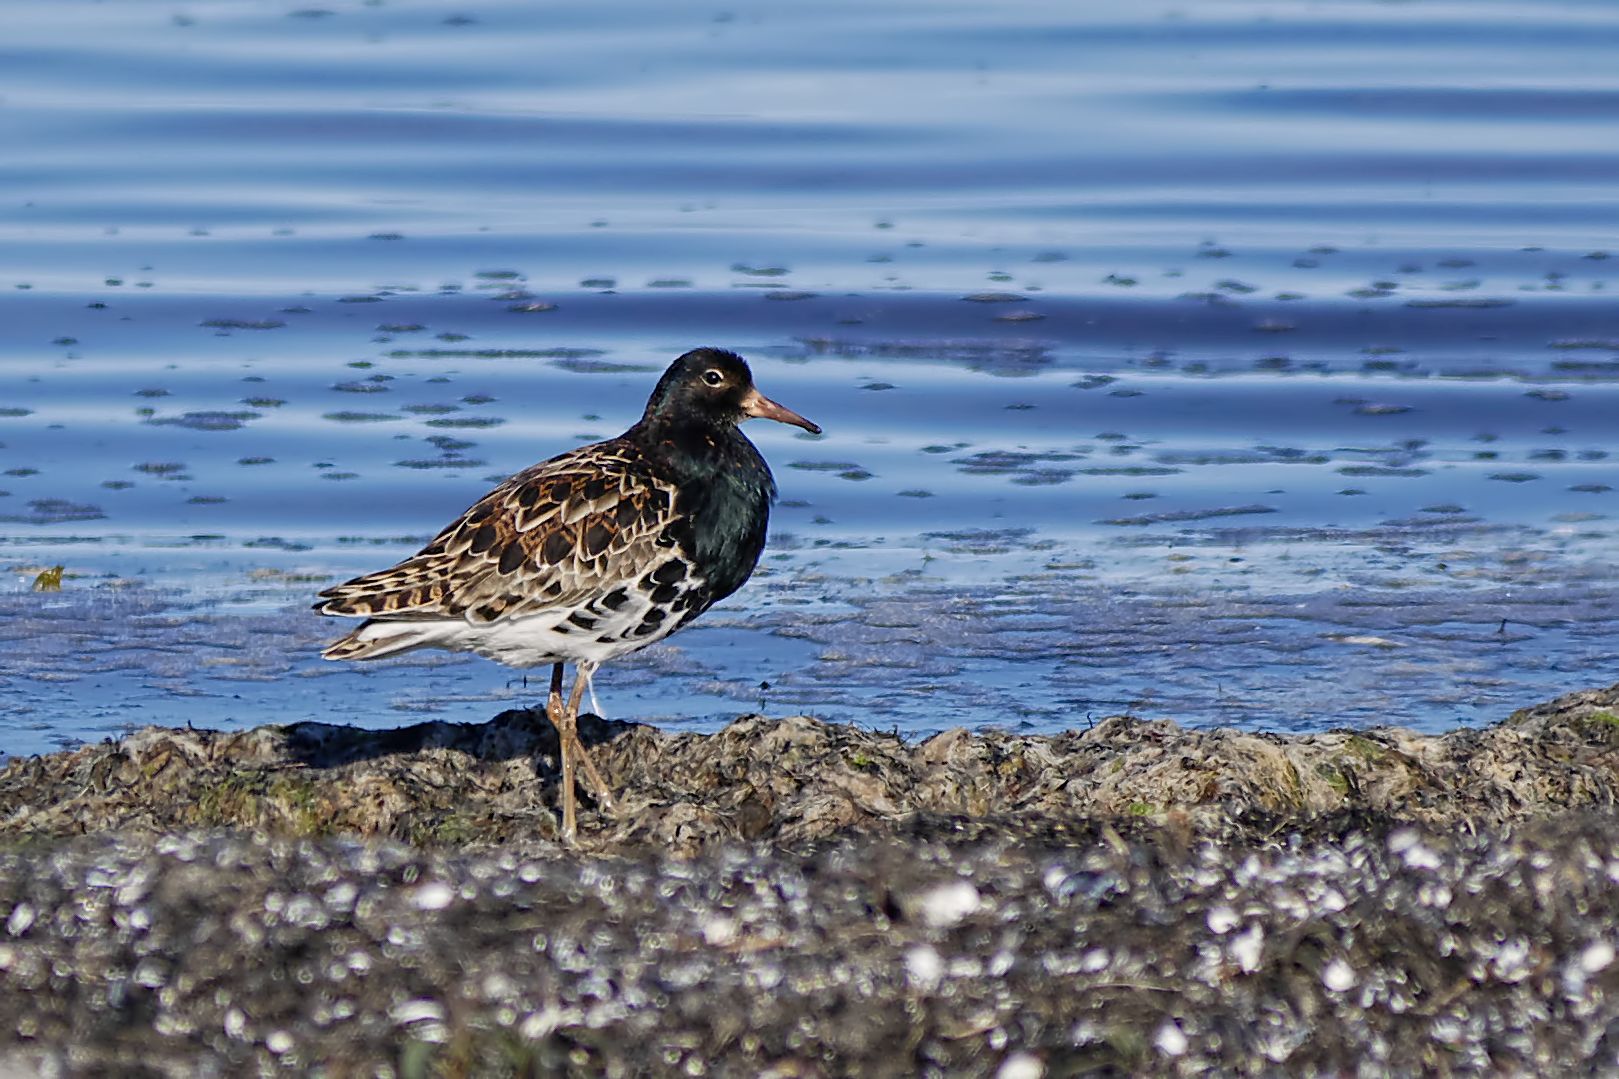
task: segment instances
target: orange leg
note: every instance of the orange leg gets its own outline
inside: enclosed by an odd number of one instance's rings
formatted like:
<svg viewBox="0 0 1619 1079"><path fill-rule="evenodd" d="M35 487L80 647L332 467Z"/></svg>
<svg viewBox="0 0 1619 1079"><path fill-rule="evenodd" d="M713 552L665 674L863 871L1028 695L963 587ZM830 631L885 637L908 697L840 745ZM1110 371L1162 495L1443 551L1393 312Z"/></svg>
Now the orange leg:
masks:
<svg viewBox="0 0 1619 1079"><path fill-rule="evenodd" d="M603 810L610 813L614 811L614 802L611 790L577 735L577 719L584 692L598 665L587 661L577 665L577 677L569 699L567 715L568 734L573 744L573 753L579 764L583 765L586 775Z"/></svg>
<svg viewBox="0 0 1619 1079"><path fill-rule="evenodd" d="M577 833L576 808L573 768L572 745L572 724L564 706L561 691L563 675L563 664L553 664L550 689L546 709L547 715L558 733L561 777L562 814L561 837L566 842L572 842Z"/></svg>
<svg viewBox="0 0 1619 1079"><path fill-rule="evenodd" d="M547 702L546 714L558 732L561 769L562 826L561 839L570 843L577 837L577 803L575 765L582 765L587 779L602 809L610 813L614 810L614 802L608 785L580 740L577 731L577 719L584 691L597 666L592 663L581 663L573 689L565 707L561 695L563 664L553 664L550 693Z"/></svg>

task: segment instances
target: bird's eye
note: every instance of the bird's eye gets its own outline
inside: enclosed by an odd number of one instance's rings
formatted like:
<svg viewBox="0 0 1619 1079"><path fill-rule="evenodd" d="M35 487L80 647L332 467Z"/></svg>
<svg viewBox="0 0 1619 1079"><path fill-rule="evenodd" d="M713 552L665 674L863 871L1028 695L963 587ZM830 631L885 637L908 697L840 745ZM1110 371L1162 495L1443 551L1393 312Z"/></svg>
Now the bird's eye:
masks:
<svg viewBox="0 0 1619 1079"><path fill-rule="evenodd" d="M709 369L702 376L705 382L711 386L719 386L724 380L724 376L718 369Z"/></svg>

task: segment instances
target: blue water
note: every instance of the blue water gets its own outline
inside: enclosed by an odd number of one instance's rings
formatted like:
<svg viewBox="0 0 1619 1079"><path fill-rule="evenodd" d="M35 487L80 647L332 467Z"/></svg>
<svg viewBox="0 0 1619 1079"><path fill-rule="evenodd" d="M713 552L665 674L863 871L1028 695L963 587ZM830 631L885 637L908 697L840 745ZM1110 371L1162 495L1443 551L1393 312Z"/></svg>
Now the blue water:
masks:
<svg viewBox="0 0 1619 1079"><path fill-rule="evenodd" d="M1118 711L1282 731L1396 722L1431 730L1492 721L1516 706L1615 677L1619 319L1610 283L1619 253L1619 8L1599 2L842 3L725 5L366 2L331 4L0 3L0 642L0 751L33 752L156 722L233 726L316 717L384 727L426 716L473 722L535 697L518 672L450 655L343 668L315 658L339 626L306 610L321 585L402 557L507 472L631 423L667 360L697 343L741 349L766 392L824 425L825 437L751 424L783 490L770 548L753 583L688 631L604 670L596 686L606 715L708 730L742 710L801 711L917 733L958 725L1060 730ZM62 592L33 592L36 573L64 565Z"/></svg>

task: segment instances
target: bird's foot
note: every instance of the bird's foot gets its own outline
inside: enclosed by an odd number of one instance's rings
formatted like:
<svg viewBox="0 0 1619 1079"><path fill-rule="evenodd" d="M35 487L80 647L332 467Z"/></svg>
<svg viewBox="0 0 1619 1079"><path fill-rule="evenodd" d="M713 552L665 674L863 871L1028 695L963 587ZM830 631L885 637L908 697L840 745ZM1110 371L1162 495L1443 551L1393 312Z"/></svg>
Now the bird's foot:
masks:
<svg viewBox="0 0 1619 1079"><path fill-rule="evenodd" d="M576 732L574 738L574 754L577 761L581 764L592 793L602 810L609 814L616 813L616 804L610 788L582 743L578 741Z"/></svg>

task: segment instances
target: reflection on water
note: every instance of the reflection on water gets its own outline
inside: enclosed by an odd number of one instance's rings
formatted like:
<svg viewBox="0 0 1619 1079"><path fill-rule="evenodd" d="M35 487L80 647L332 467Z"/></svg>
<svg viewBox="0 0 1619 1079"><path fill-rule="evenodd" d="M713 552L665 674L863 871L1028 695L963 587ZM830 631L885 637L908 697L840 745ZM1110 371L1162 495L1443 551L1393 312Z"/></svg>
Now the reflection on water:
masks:
<svg viewBox="0 0 1619 1079"><path fill-rule="evenodd" d="M637 3L544 14L519 4L170 5L10 4L0 70L0 531L3 749L21 753L156 721L235 725L340 714L379 726L422 712L471 721L532 695L515 673L465 657L427 655L354 669L318 662L314 646L338 629L303 609L319 585L403 555L506 472L631 423L666 360L701 342L744 350L766 391L824 424L825 437L751 428L783 488L770 550L754 583L691 629L602 673L601 706L612 715L707 727L744 708L804 710L914 731L995 723L1053 730L1125 708L1197 722L1303 729L1391 721L1433 728L1478 721L1612 672L1619 332L1611 291L1619 18L1599 3L1069 5L767 5L699 13ZM28 590L39 568L66 566L62 593Z"/></svg>

